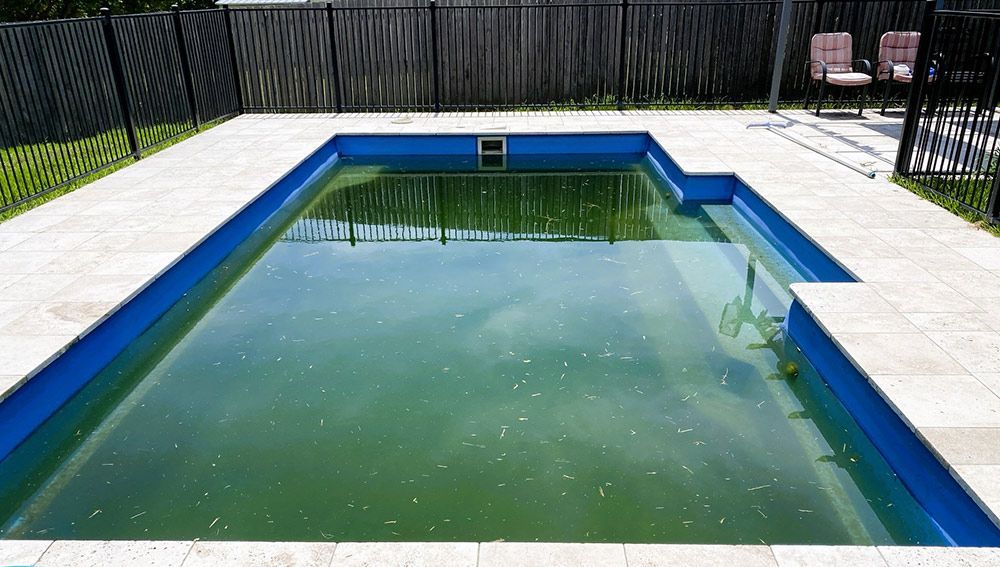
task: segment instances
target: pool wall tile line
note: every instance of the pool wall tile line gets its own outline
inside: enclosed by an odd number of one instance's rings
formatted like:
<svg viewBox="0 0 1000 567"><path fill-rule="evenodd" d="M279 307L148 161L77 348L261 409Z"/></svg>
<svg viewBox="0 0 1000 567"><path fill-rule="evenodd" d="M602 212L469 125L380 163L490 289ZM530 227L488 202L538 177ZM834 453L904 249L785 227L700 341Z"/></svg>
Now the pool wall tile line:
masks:
<svg viewBox="0 0 1000 567"><path fill-rule="evenodd" d="M8 323L49 300L40 295L47 285L24 285L28 295L11 300L1 294L22 280L55 273L81 277L69 288L75 297L121 302L146 285L149 274L97 275L98 267L140 238L159 240L170 234L185 234L198 242L334 134L458 134L648 132L687 174L732 172L783 218L862 283L872 276L878 283L800 284L795 291L799 300L841 349L841 334L913 332L914 326L991 393L982 395L987 406L1000 391L995 363L1000 337L1000 306L984 284L1000 276L1000 241L884 179L869 180L766 132L745 129L766 114L755 111L648 112L614 113L504 113L408 114L403 124L398 114L241 116L0 225L0 373L13 386L25 378L17 365L35 368L73 339L42 328L30 341L6 331ZM1000 461L991 447L1000 447L1000 418L981 427L954 427L965 413L964 397L943 386L935 404L946 425L914 426L906 408L921 407L925 396L896 379L897 386L880 392L942 460L949 461L949 471L958 478L960 466L969 465L963 478L995 518L1000 505L996 498L1000 477L988 474ZM833 152L856 155L862 147L880 172L891 171L895 141L881 131L900 127L898 119L872 116L832 121L793 111L781 113L800 131L810 131ZM944 565L945 549L879 548L890 565L905 560ZM86 239L62 239L48 251L17 252L12 248L32 238L35 244L60 233L97 233ZM883 349L882 360L904 360L913 344ZM987 564L995 558L970 549L967 564ZM951 275L955 257L965 258L960 279ZM892 269L863 259L895 259ZM906 271L916 265L921 282Z"/></svg>
<svg viewBox="0 0 1000 567"><path fill-rule="evenodd" d="M301 542L121 541L70 541L2 540L0 544L0 565L77 567L124 566L184 567L373 567L624 567L807 567L819 565L841 567L1000 567L1000 548L886 547L860 546L625 544L600 543L438 542L369 542L365 543Z"/></svg>

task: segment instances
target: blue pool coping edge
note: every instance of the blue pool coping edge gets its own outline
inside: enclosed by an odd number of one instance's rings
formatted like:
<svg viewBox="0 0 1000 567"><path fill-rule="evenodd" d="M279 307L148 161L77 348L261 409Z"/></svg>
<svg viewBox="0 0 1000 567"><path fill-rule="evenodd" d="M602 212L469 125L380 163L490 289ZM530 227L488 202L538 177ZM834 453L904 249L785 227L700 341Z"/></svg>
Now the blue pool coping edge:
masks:
<svg viewBox="0 0 1000 567"><path fill-rule="evenodd" d="M0 462L192 288L286 203L318 179L342 157L369 155L476 155L478 135L382 135L340 134L332 137L185 254L99 324L75 342L0 403ZM952 545L973 546L1000 546L1000 530L829 338L798 301L793 301L784 328L797 343L827 384ZM856 280L733 173L687 174L648 133L578 134L506 134L509 155L624 154L648 157L651 170L682 204L730 204L810 281L851 282Z"/></svg>

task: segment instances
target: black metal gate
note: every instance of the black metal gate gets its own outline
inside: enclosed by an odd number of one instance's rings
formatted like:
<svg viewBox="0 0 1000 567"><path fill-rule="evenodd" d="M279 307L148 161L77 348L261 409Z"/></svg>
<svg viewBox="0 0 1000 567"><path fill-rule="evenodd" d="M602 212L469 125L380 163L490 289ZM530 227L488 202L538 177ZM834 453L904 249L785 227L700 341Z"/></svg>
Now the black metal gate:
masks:
<svg viewBox="0 0 1000 567"><path fill-rule="evenodd" d="M896 164L896 173L918 182L924 187L996 222L1000 216L1000 144L1000 115L997 107L1000 102L1000 12L970 11L930 11L924 21L908 106Z"/></svg>

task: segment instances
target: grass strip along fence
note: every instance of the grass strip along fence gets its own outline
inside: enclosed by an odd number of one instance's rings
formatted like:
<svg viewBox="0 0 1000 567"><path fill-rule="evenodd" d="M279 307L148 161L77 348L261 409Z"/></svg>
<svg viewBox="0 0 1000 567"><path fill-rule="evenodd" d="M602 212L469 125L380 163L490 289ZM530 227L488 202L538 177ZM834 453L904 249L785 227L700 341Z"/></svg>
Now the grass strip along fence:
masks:
<svg viewBox="0 0 1000 567"><path fill-rule="evenodd" d="M182 11L116 16L103 9L99 17L0 25L0 183L0 211L21 207L45 194L70 187L216 121L245 112L348 112L582 108L754 108L768 101L780 27L787 24L789 32L780 82L781 100L786 104L800 100L805 90L809 38L817 32L846 31L853 34L855 56L876 60L878 39L884 31L918 29L927 9L921 0L793 0L788 19L782 22L782 0L697 1L575 0L514 4L499 0L474 6L467 0L414 0L410 5L384 5L383 0L355 0L365 4L308 4L304 6ZM947 5L960 8L1000 7L1000 0L947 0Z"/></svg>

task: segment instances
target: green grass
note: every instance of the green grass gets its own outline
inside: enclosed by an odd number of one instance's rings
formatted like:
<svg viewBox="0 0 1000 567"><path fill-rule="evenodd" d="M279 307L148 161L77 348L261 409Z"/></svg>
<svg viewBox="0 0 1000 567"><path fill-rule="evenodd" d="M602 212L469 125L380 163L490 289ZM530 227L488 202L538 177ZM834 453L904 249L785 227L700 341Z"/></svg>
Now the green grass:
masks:
<svg viewBox="0 0 1000 567"><path fill-rule="evenodd" d="M65 142L32 144L0 149L0 156L9 175L0 176L0 204L15 202L24 194L31 195L44 190L61 180L83 175L74 181L13 207L0 212L0 222L6 220L77 189L135 162L135 158L129 157L97 172L86 174L96 165L109 161L109 156L130 156L124 129L116 129L94 136ZM199 130L192 130L142 151L142 156L148 156L213 127L225 120L218 120L202 124ZM151 129L139 129L137 136L141 146L153 137L154 133Z"/></svg>
<svg viewBox="0 0 1000 567"><path fill-rule="evenodd" d="M923 198L936 204L995 236L1000 237L1000 226L992 223L983 215L960 205L952 198L945 196L957 194L961 191L970 191L974 194L985 196L983 198L988 199L991 181L981 180L962 183L957 180L941 179L935 188L945 195L929 190L917 181L894 174L892 174L889 180Z"/></svg>

